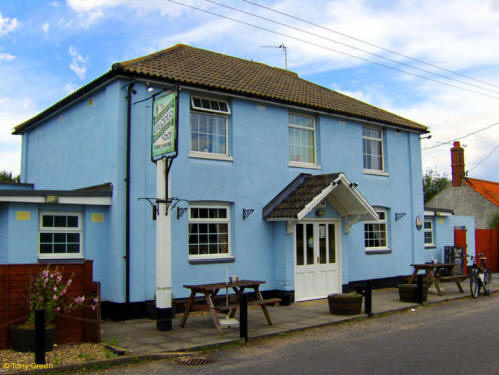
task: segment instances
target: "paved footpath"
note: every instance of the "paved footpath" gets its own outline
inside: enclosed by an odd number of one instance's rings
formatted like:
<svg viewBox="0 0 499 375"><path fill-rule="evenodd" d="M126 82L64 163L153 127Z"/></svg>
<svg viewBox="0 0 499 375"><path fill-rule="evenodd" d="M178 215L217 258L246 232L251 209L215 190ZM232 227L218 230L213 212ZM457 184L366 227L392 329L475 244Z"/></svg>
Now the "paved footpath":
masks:
<svg viewBox="0 0 499 375"><path fill-rule="evenodd" d="M311 329L301 333L262 339L250 340L248 344L212 349L189 360L206 358L204 362L190 367L180 360L161 360L129 365L98 371L103 375L148 374L152 375L167 374L191 375L202 374L244 374L253 375L270 374L281 375L298 374L373 375L396 374L427 375L484 375L499 374L499 315L499 294L473 299L469 298L451 301L426 308L416 308L411 312L392 314L372 319L364 319L355 323Z"/></svg>
<svg viewBox="0 0 499 375"><path fill-rule="evenodd" d="M117 343L121 347L128 349L133 354L139 354L196 349L214 345L225 344L239 341L239 328L224 329L224 335L219 335L209 314L194 314L190 315L185 328L179 328L181 314L177 314L173 323L173 330L162 332L156 330L156 324L154 320L145 319L117 322L102 322L104 341ZM249 339L282 334L317 327L331 325L344 321L367 318L365 314L349 316L330 315L327 299L311 301L295 303L288 306L282 306L268 307L273 323L272 327L268 325L259 307L253 306L248 310ZM419 304L400 302L397 289L373 290L373 313L377 315L397 311L410 310L419 306ZM429 294L427 304L432 304L454 299L465 298L470 298L468 281L462 282L464 293L459 292L455 283L441 283L444 289L444 295ZM499 291L499 274L494 274L494 290Z"/></svg>

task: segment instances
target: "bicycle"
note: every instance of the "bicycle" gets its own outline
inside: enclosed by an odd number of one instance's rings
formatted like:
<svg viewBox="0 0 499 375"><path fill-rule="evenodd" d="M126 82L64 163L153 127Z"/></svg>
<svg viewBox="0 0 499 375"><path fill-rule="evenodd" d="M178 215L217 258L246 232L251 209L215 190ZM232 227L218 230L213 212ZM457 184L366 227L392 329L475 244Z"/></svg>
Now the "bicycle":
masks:
<svg viewBox="0 0 499 375"><path fill-rule="evenodd" d="M476 256L468 255L473 262L473 264L470 268L469 277L470 275L470 286L471 296L475 299L479 296L481 287L483 289L483 295L489 295L493 292L492 279L492 275L490 269L486 267L486 263L487 257L483 256L485 255L481 253ZM480 261L480 266L476 263L477 257Z"/></svg>

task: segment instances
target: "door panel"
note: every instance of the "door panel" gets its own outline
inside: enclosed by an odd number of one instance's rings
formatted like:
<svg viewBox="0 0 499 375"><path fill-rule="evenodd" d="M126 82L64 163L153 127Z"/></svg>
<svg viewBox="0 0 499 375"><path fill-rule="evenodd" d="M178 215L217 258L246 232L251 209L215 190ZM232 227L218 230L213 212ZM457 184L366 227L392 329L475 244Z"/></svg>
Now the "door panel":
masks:
<svg viewBox="0 0 499 375"><path fill-rule="evenodd" d="M341 274L338 263L339 253L338 237L339 222L307 222L296 224L295 229L295 298L297 301L317 298L323 298L332 293L337 293L341 291Z"/></svg>

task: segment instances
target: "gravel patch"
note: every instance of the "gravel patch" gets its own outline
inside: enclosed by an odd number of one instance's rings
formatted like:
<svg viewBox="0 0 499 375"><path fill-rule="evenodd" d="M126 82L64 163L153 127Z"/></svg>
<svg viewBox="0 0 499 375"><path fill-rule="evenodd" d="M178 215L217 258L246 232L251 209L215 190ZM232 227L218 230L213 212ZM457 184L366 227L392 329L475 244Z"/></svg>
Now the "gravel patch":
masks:
<svg viewBox="0 0 499 375"><path fill-rule="evenodd" d="M82 343L80 344L76 344L54 345L54 349L50 352L46 352L46 363L54 364L54 367L61 365L75 364L79 364L91 361L110 359L117 356L110 350L105 347L105 344ZM13 369L5 365L14 363L19 364L30 364L35 362L35 354L31 352L26 353L9 350L0 350L0 373L6 372Z"/></svg>

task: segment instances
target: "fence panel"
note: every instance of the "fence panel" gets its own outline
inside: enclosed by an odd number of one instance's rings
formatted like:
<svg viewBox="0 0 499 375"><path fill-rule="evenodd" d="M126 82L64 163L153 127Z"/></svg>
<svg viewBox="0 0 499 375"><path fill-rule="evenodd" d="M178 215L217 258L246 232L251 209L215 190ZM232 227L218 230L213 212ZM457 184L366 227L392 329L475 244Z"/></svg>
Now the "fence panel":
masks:
<svg viewBox="0 0 499 375"><path fill-rule="evenodd" d="M29 296L28 289L32 282L43 269L48 266L44 264L5 264L0 266L0 349L8 347L8 325L15 323L23 323L29 313ZM100 301L94 311L88 308L78 310L56 317L56 334L55 339L56 343L91 342L100 342ZM92 281L92 261L88 260L84 262L77 263L50 264L51 269L57 267L65 279L72 277L72 283L67 295L76 297L82 295L96 297L100 300L100 284Z"/></svg>
<svg viewBox="0 0 499 375"><path fill-rule="evenodd" d="M484 253L488 259L487 263L490 268L492 272L499 272L498 240L498 229L476 229L475 233L476 249L476 253Z"/></svg>

